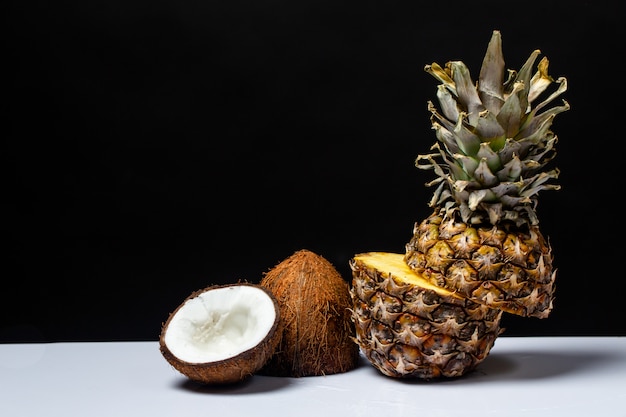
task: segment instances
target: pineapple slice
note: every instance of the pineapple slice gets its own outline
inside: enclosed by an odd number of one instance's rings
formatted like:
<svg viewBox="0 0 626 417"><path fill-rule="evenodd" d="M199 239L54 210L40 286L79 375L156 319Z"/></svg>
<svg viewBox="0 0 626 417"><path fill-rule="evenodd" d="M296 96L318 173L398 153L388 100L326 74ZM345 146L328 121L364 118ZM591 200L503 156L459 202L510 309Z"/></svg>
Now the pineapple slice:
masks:
<svg viewBox="0 0 626 417"><path fill-rule="evenodd" d="M350 292L353 305L352 318L355 324L356 342L371 364L383 374L389 377L431 379L441 377L460 377L473 369L487 357L497 337L501 332L500 324L502 311L474 302L455 293L432 284L404 263L403 254L379 252L356 254L350 261L353 279Z"/></svg>

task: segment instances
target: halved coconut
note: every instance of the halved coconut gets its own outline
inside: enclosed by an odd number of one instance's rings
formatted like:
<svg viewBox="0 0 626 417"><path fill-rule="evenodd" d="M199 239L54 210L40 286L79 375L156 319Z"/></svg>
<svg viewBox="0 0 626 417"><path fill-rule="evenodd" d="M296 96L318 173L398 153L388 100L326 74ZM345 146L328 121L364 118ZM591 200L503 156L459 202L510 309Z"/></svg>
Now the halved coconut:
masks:
<svg viewBox="0 0 626 417"><path fill-rule="evenodd" d="M273 294L261 286L249 283L236 283L238 284L215 285L193 293L172 313L162 327L159 343L161 353L174 368L192 380L204 384L227 384L242 381L260 369L274 353L282 335L280 329L280 310Z"/></svg>

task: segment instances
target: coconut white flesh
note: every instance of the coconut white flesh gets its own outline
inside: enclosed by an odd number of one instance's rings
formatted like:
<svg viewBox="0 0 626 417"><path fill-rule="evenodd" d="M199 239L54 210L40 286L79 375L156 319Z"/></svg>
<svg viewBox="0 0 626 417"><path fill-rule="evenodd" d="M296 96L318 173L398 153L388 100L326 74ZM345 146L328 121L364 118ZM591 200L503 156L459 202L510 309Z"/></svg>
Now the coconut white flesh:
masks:
<svg viewBox="0 0 626 417"><path fill-rule="evenodd" d="M174 356L189 363L205 363L228 359L256 346L264 339L273 326L276 316L276 311L272 300L263 290L252 286L238 285L209 290L193 298L186 300L170 320L164 338L165 343Z"/></svg>

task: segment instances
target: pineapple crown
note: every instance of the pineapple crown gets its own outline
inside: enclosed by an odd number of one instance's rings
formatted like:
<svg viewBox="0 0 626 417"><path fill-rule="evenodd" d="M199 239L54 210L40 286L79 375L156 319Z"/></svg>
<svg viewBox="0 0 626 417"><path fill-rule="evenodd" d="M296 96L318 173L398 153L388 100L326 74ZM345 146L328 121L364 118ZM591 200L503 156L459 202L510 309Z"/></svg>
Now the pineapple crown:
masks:
<svg viewBox="0 0 626 417"><path fill-rule="evenodd" d="M537 49L533 52L519 71L508 70L508 77L504 81L505 71L500 31L494 30L486 52L477 83L473 83L467 66L461 61L449 61L444 68L435 63L425 66L425 70L441 82L437 90L440 111L429 100L428 108L431 113L431 123L438 140L431 148L434 153L417 156L416 166L421 169L432 169L438 177L426 186L438 185L428 205L459 213L464 222L473 224L490 223L495 225L506 220L518 224L538 224L536 209L538 191L546 189L558 190L560 186L549 182L559 177L558 169L546 170L546 165L557 155L554 146L558 138L550 129L556 115L570 108L565 100L561 106L547 107L553 100L568 89L565 77L554 80L548 73L548 60L545 56L538 62L536 73L532 73L535 62L541 52ZM541 102L534 103L555 82L558 87Z"/></svg>

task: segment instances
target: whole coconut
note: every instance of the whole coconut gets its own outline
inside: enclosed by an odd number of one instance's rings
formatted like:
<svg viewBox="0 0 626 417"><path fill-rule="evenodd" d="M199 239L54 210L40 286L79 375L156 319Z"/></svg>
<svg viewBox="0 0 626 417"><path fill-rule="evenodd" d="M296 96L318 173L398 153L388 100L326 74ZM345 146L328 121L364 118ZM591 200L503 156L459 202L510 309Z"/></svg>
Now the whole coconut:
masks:
<svg viewBox="0 0 626 417"><path fill-rule="evenodd" d="M266 273L259 284L270 290L278 301L283 331L280 343L274 354L260 372L265 375L298 377L335 374L348 371L356 367L359 356L359 348L354 339L354 325L351 319L351 298L348 284L330 262L323 257L307 250L299 250Z"/></svg>

